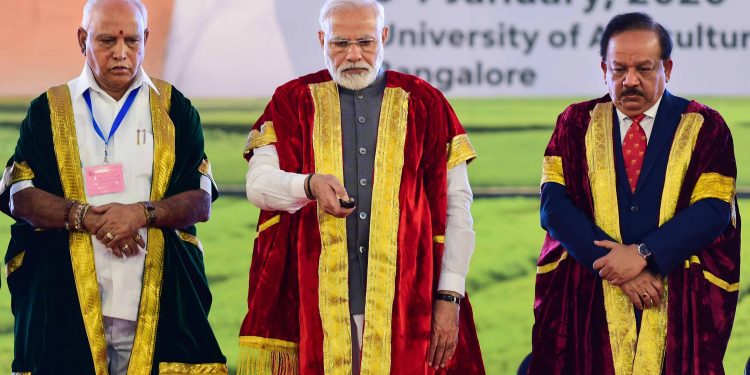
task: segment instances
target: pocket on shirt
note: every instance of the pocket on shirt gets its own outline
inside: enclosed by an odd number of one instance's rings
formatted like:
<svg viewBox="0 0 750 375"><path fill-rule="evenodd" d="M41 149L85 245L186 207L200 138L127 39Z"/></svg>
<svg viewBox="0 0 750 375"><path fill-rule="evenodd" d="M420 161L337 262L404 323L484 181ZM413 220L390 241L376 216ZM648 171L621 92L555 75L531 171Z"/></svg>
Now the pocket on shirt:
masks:
<svg viewBox="0 0 750 375"><path fill-rule="evenodd" d="M154 149L153 133L146 133L146 135L140 135L140 140L136 145L136 151L134 157L134 162L133 169L134 177L145 177L150 180L153 173Z"/></svg>

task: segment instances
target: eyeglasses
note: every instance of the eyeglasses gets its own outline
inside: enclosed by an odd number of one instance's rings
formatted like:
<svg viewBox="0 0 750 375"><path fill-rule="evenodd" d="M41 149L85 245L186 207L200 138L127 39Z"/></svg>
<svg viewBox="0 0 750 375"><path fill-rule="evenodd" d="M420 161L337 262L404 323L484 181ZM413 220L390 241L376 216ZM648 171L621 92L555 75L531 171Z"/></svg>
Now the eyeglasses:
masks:
<svg viewBox="0 0 750 375"><path fill-rule="evenodd" d="M361 52L370 52L374 50L377 45L377 40L371 38L359 39L355 41L346 40L342 39L335 39L328 42L336 52L340 52L347 51L351 45L355 45L360 48Z"/></svg>

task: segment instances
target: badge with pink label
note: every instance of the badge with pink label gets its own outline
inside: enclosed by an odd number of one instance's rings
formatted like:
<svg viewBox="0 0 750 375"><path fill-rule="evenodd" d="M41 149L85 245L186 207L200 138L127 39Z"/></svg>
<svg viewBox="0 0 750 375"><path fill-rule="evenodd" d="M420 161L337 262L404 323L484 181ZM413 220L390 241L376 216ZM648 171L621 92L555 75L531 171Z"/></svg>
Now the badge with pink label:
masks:
<svg viewBox="0 0 750 375"><path fill-rule="evenodd" d="M85 168L86 182L86 190L88 196L96 196L105 194L118 193L124 191L125 187L122 163L117 163L115 164L109 164L87 167Z"/></svg>

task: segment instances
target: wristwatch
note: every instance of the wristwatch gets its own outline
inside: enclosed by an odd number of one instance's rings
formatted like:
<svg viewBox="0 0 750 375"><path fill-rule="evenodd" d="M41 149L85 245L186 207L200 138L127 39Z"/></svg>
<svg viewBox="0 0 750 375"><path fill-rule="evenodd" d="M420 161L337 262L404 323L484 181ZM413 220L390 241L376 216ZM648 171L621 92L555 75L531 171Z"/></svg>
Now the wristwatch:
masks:
<svg viewBox="0 0 750 375"><path fill-rule="evenodd" d="M652 254L645 243L641 243L637 245L637 250L639 255L645 259L648 263L651 260Z"/></svg>
<svg viewBox="0 0 750 375"><path fill-rule="evenodd" d="M451 302L456 304L460 304L461 300L461 298L450 294L441 293L437 293L435 297L436 300L439 300Z"/></svg>
<svg viewBox="0 0 750 375"><path fill-rule="evenodd" d="M155 223L157 218L156 213L155 207L150 203L152 202L144 201L142 202L138 202L144 207L145 213L145 215L147 219L147 226L153 226Z"/></svg>

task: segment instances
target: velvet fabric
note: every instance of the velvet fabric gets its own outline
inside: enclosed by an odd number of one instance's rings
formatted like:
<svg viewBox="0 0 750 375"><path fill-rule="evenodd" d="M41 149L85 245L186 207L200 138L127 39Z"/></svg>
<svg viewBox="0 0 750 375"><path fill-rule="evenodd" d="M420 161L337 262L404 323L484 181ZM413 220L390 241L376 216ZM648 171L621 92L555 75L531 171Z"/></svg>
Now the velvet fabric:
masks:
<svg viewBox="0 0 750 375"><path fill-rule="evenodd" d="M603 298L602 279L567 253L560 243L548 234L542 247L538 265L544 267L559 262L556 268L537 274L534 306L535 322L533 330L533 358L528 374L549 374L614 375L613 359ZM693 253L701 262L690 262L687 267L681 264L668 273L668 317L664 373L669 374L724 374L722 363L734 317L738 293L721 288L707 278L706 272L730 284L739 281L740 219L732 196L736 220L706 247ZM571 105L560 116L545 155L561 157L566 191L571 201L594 222L592 193L588 176L585 135L591 119L591 112L598 103L611 102L609 95L595 100ZM683 106L682 113L698 113L704 119L679 195L676 214L691 206L691 197L699 177L706 173L717 173L733 179L737 176L731 135L725 122L716 111L693 101ZM663 179L665 166L657 166L649 177L646 170L667 160L657 162L657 154L647 152L642 179ZM674 121L680 121L680 112L673 116L660 108L656 124L661 116L674 117ZM664 141L672 148L673 131ZM639 180L639 187L654 180ZM618 184L628 187L618 174ZM613 146L616 157L619 148Z"/></svg>
<svg viewBox="0 0 750 375"><path fill-rule="evenodd" d="M468 297L461 308L459 346L447 369L436 372L427 367L426 356L430 339L432 308L440 269L443 245L432 240L445 234L447 195L447 146L454 137L465 133L448 103L438 91L416 77L388 71L386 75L386 86L401 88L408 93L408 119L404 155L404 166L400 177L397 263L392 318L391 374L485 374ZM321 238L315 201L294 213L261 211L258 228L263 227L255 241L249 281L248 312L239 335L282 340L299 344L299 373L305 375L324 374L323 355L323 333L319 295L319 261L321 257ZM281 170L307 174L315 172L315 158L312 139L315 111L309 85L332 81L326 70L296 79L280 87L253 129L261 133L265 124L272 123L276 138L258 146L274 143L279 156ZM279 222L266 228L263 224L276 217ZM251 149L244 155L248 159L253 156ZM363 351L369 350L365 341Z"/></svg>
<svg viewBox="0 0 750 375"><path fill-rule="evenodd" d="M23 263L8 277L12 311L15 317L15 348L12 368L13 372L29 372L35 374L94 374L95 370L82 316L69 249L69 233L64 230L39 231L20 218L15 218L5 259L6 263L24 251ZM151 373L158 374L160 363L226 363L209 323L207 316L210 310L212 298L205 273L202 252L197 246L181 239L174 230L164 229L163 273L159 303L160 311L157 326ZM48 97L44 94L32 102L28 114L21 127L21 133L15 153L10 162L26 162L34 172L33 182L35 187L60 197L64 196L53 145ZM203 136L198 115L186 98L173 88L169 115L174 124L176 156L165 197L200 188L201 174L198 170L205 158L203 151ZM8 191L2 197L7 214ZM196 235L196 228L192 226L184 232ZM218 198L218 192L213 190L213 198Z"/></svg>

